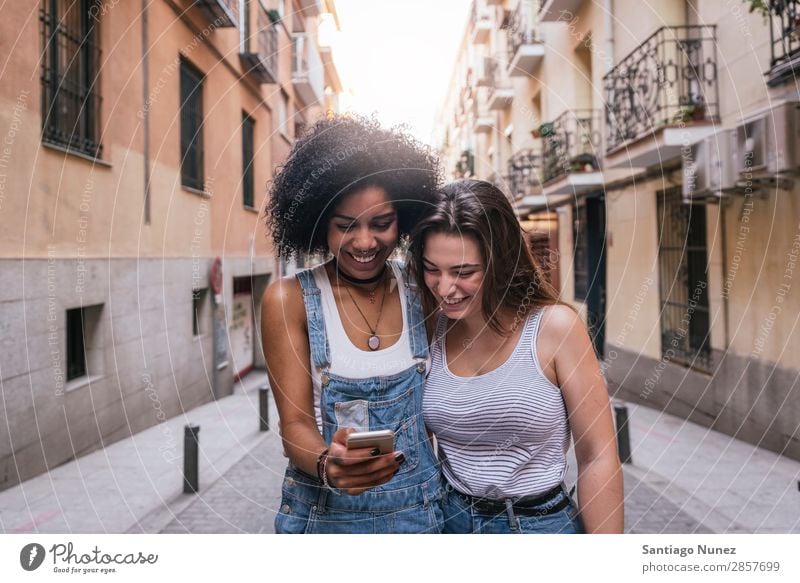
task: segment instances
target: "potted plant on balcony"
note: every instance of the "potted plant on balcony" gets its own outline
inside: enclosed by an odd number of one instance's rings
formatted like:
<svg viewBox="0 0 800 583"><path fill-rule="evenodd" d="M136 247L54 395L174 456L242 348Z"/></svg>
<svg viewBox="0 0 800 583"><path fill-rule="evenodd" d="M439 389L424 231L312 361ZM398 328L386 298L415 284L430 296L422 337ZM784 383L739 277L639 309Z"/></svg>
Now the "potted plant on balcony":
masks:
<svg viewBox="0 0 800 583"><path fill-rule="evenodd" d="M675 123L683 123L703 121L705 118L705 113L706 111L705 104L701 103L697 103L695 104L691 104L680 107L673 117L672 122Z"/></svg>
<svg viewBox="0 0 800 583"><path fill-rule="evenodd" d="M279 11L275 9L271 9L266 11L270 22L274 25L278 24L281 20L281 16Z"/></svg>
<svg viewBox="0 0 800 583"><path fill-rule="evenodd" d="M589 153L582 153L573 157L570 161L570 172L591 172L598 169L597 162L595 156Z"/></svg>
<svg viewBox="0 0 800 583"><path fill-rule="evenodd" d="M532 137L536 139L541 138L545 138L554 133L554 128L553 123L549 122L545 123L542 123L539 127L534 129L531 131Z"/></svg>
<svg viewBox="0 0 800 583"><path fill-rule="evenodd" d="M751 13L758 12L766 20L769 16L770 11L770 7L767 0L744 0L744 3L748 5L749 9L747 10Z"/></svg>
<svg viewBox="0 0 800 583"><path fill-rule="evenodd" d="M800 40L800 14L797 14L788 6L789 2L777 2L774 0L743 0L748 5L750 13L760 13L766 24L772 12L779 17L783 15L784 10L788 9L788 15L791 20L788 24L785 30L781 31L783 35L790 35L796 40Z"/></svg>

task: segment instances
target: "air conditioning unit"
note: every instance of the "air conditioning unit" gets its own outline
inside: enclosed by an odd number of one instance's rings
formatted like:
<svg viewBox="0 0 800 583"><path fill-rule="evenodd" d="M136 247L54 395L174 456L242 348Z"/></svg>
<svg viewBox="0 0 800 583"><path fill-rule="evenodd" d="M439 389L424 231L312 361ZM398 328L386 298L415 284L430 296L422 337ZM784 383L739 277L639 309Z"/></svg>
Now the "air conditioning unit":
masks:
<svg viewBox="0 0 800 583"><path fill-rule="evenodd" d="M719 199L723 193L735 189L737 177L735 162L733 158L733 150L736 130L722 130L707 137L692 145L683 157L683 197L684 201L714 198Z"/></svg>
<svg viewBox="0 0 800 583"><path fill-rule="evenodd" d="M800 168L800 102L785 102L751 116L735 128L735 156L737 173L746 179L763 179L776 178L780 175L796 173Z"/></svg>

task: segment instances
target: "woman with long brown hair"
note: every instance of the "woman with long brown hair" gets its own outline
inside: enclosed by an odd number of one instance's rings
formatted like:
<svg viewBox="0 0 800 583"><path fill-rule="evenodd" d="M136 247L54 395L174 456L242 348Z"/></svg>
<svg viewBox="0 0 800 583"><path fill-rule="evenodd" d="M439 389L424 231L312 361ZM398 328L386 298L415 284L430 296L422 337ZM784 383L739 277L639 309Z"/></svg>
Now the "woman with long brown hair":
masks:
<svg viewBox="0 0 800 583"><path fill-rule="evenodd" d="M616 449L608 394L587 329L573 309L560 302L533 259L513 210L505 195L489 182L465 180L448 185L412 233L412 269L423 289L423 300L436 315L431 354L431 370L426 385L423 409L426 426L436 435L445 482L445 533L562 532L621 532L623 526L622 475ZM578 469L578 506L563 483L570 439L574 440Z"/></svg>

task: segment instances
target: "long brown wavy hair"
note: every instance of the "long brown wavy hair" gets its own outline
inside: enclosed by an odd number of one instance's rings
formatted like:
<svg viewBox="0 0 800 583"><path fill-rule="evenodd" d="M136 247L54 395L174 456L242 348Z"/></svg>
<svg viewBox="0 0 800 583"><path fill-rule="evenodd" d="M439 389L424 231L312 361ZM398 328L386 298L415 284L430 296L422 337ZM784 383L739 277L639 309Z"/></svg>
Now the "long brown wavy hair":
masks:
<svg viewBox="0 0 800 583"><path fill-rule="evenodd" d="M410 268L420 287L426 314L434 313L437 305L433 295L424 282L423 258L428 235L439 233L474 237L479 246L485 271L482 286L482 313L489 326L498 334L508 334L497 316L501 308L516 312L515 327L532 309L559 303L558 294L546 278L531 253L522 228L507 197L490 182L468 179L453 182L440 189L432 206L412 231L410 251Z"/></svg>

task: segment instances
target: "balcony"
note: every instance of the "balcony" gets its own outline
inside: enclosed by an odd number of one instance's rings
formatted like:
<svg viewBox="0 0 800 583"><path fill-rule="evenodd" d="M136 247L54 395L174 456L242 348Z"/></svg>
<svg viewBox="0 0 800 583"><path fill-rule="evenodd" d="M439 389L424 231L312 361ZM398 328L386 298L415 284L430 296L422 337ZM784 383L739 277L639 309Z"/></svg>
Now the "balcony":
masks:
<svg viewBox="0 0 800 583"><path fill-rule="evenodd" d="M454 178L470 178L474 176L474 153L470 149L462 151L458 161L455 166L454 173Z"/></svg>
<svg viewBox="0 0 800 583"><path fill-rule="evenodd" d="M533 0L520 0L517 7L511 16L507 30L509 51L508 72L510 76L529 77L544 57L545 49L538 32L538 18Z"/></svg>
<svg viewBox="0 0 800 583"><path fill-rule="evenodd" d="M540 21L544 22L567 21L571 21L584 0L542 0L540 7L539 15Z"/></svg>
<svg viewBox="0 0 800 583"><path fill-rule="evenodd" d="M487 87L493 84L494 66L494 59L491 57L482 57L477 61L474 72L476 87Z"/></svg>
<svg viewBox="0 0 800 583"><path fill-rule="evenodd" d="M474 0L472 4L470 20L471 30L471 40L472 44L486 44L491 37L491 33L494 27L492 19L488 11L484 7L479 8L478 4L481 0Z"/></svg>
<svg viewBox="0 0 800 583"><path fill-rule="evenodd" d="M490 134L496 126L495 118L488 112L481 112L474 120L474 132L477 134Z"/></svg>
<svg viewBox="0 0 800 583"><path fill-rule="evenodd" d="M525 149L517 152L509 159L508 166L508 186L514 200L518 200L526 196L530 196L541 192L541 185L538 173L542 160L540 154L531 149Z"/></svg>
<svg viewBox="0 0 800 583"><path fill-rule="evenodd" d="M574 195L602 188L603 180L597 155L600 151L602 140L600 110L589 109L587 110L568 110L550 123L542 124L537 131L542 141L542 178L545 194L550 195L560 194Z"/></svg>
<svg viewBox="0 0 800 583"><path fill-rule="evenodd" d="M496 126L495 114L488 108L488 99L487 101L488 89L485 87L478 87L474 92L470 112L473 122L473 131L477 134L486 134L491 133Z"/></svg>
<svg viewBox="0 0 800 583"><path fill-rule="evenodd" d="M503 72L502 68L498 64L496 60L492 59L487 59L486 65L488 69L487 75L490 80L487 99L489 109L494 111L504 109L510 107L514 98L514 89L510 81Z"/></svg>
<svg viewBox="0 0 800 583"><path fill-rule="evenodd" d="M307 107L322 102L324 94L324 68L320 57L312 38L306 33L294 33L292 40L292 81L295 91Z"/></svg>
<svg viewBox="0 0 800 583"><path fill-rule="evenodd" d="M239 23L239 0L197 0L193 3L204 12L209 21L215 23L216 27L238 27Z"/></svg>
<svg viewBox="0 0 800 583"><path fill-rule="evenodd" d="M793 82L800 73L800 2L796 0L769 0L768 5L768 13L770 21L770 41L771 51L770 70L766 73L768 86L773 87L789 82Z"/></svg>
<svg viewBox="0 0 800 583"><path fill-rule="evenodd" d="M256 30L252 32L248 20L240 58L243 66L249 74L253 75L261 84L273 84L278 82L278 31L276 27L271 21L267 13L258 2L256 20Z"/></svg>
<svg viewBox="0 0 800 583"><path fill-rule="evenodd" d="M662 27L631 52L604 77L606 96L606 167L647 167L679 157L684 144L698 141L713 132L713 124L718 118L718 103L715 26L678 26Z"/></svg>
<svg viewBox="0 0 800 583"><path fill-rule="evenodd" d="M298 3L300 8L300 12L302 12L302 17L316 17L320 15L323 11L322 2L321 0L299 0Z"/></svg>
<svg viewBox="0 0 800 583"><path fill-rule="evenodd" d="M515 202L515 208L518 216L525 216L536 206L545 202L542 192L538 171L541 165L541 155L532 149L525 149L517 152L510 158L508 164L507 187L510 192L511 200Z"/></svg>

